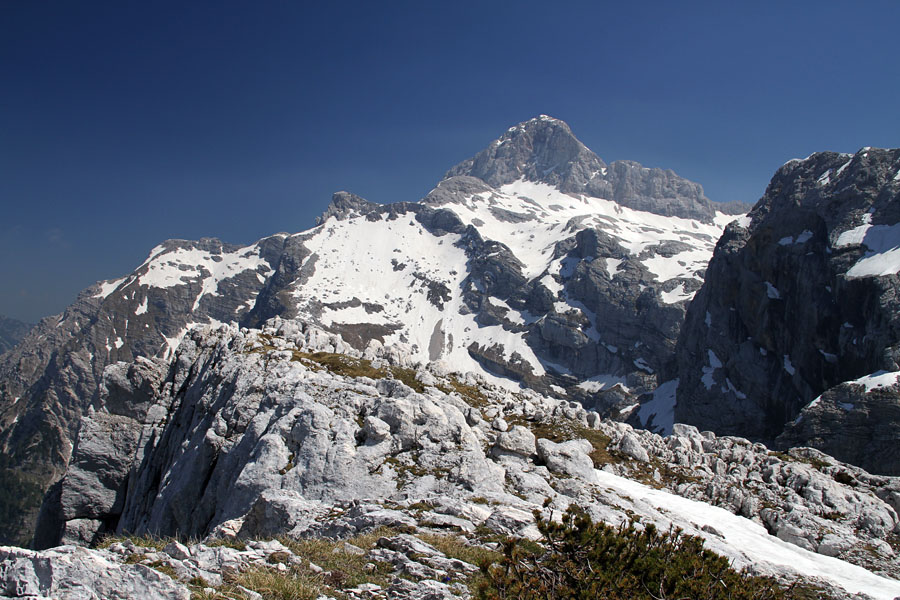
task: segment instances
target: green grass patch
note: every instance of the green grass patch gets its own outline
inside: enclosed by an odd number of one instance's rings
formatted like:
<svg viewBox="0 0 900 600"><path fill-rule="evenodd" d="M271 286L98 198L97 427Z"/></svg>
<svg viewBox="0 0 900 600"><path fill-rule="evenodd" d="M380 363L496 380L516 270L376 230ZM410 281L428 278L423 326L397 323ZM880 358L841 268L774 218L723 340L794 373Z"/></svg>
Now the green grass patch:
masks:
<svg viewBox="0 0 900 600"><path fill-rule="evenodd" d="M436 387L446 394L456 393L469 405L476 408L484 408L490 404L489 400L481 391L478 387L461 383L459 380L452 376Z"/></svg>
<svg viewBox="0 0 900 600"><path fill-rule="evenodd" d="M105 549L115 543L122 543L129 541L136 546L151 549L157 551L161 551L169 543L176 540L171 537L160 537L147 534L141 535L132 535L112 535L104 536L98 543L96 547L99 549Z"/></svg>
<svg viewBox="0 0 900 600"><path fill-rule="evenodd" d="M390 584L393 567L386 563L376 563L376 568L373 572L364 568L372 561L367 556L342 551L341 548L345 542L368 551L374 548L379 538L397 535L397 529L379 528L369 533L358 535L345 540L335 540L323 538L307 539L298 539L282 537L278 539L295 554L333 574L327 584L337 589L357 586L363 583L372 583L384 587Z"/></svg>

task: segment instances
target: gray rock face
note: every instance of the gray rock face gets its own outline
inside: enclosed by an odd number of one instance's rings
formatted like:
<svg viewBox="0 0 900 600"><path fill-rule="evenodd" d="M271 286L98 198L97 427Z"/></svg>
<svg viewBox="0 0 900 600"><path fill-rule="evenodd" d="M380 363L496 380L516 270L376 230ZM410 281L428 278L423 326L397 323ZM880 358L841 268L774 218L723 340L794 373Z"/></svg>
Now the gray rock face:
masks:
<svg viewBox="0 0 900 600"><path fill-rule="evenodd" d="M0 540L25 543L30 539L42 492L63 475L82 414L97 400L100 380L105 366L117 361L171 354L184 332L198 323L235 322L245 318L267 275L273 271L284 243L284 236L273 236L246 247L232 246L211 238L194 242L170 240L155 248L145 263L125 278L96 284L81 293L77 301L62 314L41 320L15 349L0 356L0 487L17 491L0 501Z"/></svg>
<svg viewBox="0 0 900 600"><path fill-rule="evenodd" d="M100 537L111 532L123 511L127 479L135 465L141 463L146 444L157 435L167 415L167 406L158 401L169 366L164 361L140 357L133 363L116 363L105 370L97 409L91 408L82 419L81 426L65 476L45 498L32 545L39 549L51 547L59 543L89 545L97 542Z"/></svg>
<svg viewBox="0 0 900 600"><path fill-rule="evenodd" d="M126 600L137 598L152 600L189 600L191 595L187 587L174 581L170 577L146 566L138 564L122 564L113 553L72 546L62 546L54 549L40 552L11 547L0 547L0 596L7 598L65 598L73 600L99 600L103 599Z"/></svg>
<svg viewBox="0 0 900 600"><path fill-rule="evenodd" d="M863 466L873 473L900 474L900 445L898 441L898 424L900 420L900 390L895 373L886 373L879 377L889 380L880 385L869 388L858 380L840 384L829 389L802 410L797 418L787 424L784 431L776 440L776 447L787 448L804 445L825 450L850 463ZM893 384L889 379L893 374Z"/></svg>
<svg viewBox="0 0 900 600"><path fill-rule="evenodd" d="M0 355L13 348L27 333L31 329L32 325L10 318L0 315Z"/></svg>
<svg viewBox="0 0 900 600"><path fill-rule="evenodd" d="M876 372L900 370L900 306L898 264L893 255L900 218L900 150L866 149L852 156L829 153L814 154L806 160L789 162L777 172L766 192L743 224L734 223L727 228L708 267L706 281L690 306L677 348L679 386L676 419L724 433L738 433L755 439L772 440L815 398L838 385ZM897 473L896 461L883 462L880 451L851 451L838 431L812 433L807 440L798 428L785 441L812 444L842 459L857 461L876 472ZM878 402L859 401L872 409L865 419L880 431L878 438L900 439L900 422L896 418L896 401L880 396ZM837 393L849 403L850 389ZM853 423L852 411L844 411L849 423Z"/></svg>

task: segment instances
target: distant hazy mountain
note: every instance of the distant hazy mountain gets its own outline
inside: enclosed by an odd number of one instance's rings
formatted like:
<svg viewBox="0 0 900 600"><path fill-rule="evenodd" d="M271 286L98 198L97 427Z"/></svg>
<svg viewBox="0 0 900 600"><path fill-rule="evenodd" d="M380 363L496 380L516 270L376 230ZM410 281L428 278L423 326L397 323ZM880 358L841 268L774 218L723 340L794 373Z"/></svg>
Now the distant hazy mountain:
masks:
<svg viewBox="0 0 900 600"><path fill-rule="evenodd" d="M27 333L31 329L32 325L10 318L0 315L0 355L14 347Z"/></svg>

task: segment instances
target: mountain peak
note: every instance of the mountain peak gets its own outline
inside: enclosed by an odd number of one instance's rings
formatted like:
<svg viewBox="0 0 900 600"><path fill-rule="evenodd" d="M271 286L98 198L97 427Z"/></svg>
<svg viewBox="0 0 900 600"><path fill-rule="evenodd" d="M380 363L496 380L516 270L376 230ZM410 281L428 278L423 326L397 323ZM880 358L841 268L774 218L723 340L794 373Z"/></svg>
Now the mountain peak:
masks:
<svg viewBox="0 0 900 600"><path fill-rule="evenodd" d="M316 218L316 225L320 225L326 221L331 217L335 217L338 221L351 217L369 213L381 206L376 203L371 202L361 197L346 191L338 191L333 194L331 202L322 215Z"/></svg>
<svg viewBox="0 0 900 600"><path fill-rule="evenodd" d="M512 127L472 158L462 162L446 173L445 180L459 176L475 177L496 188L519 181L539 182L552 186L564 193L576 196L580 195L611 200L623 206L666 216L676 216L710 222L714 219L717 207L706 198L700 185L680 177L670 170L646 168L634 161L617 161L608 165L577 139L564 121L545 115L541 115Z"/></svg>
<svg viewBox="0 0 900 600"><path fill-rule="evenodd" d="M547 183L562 189L566 182L574 177L580 179L585 175L589 176L605 169L605 164L575 137L568 125L563 121L545 115L541 115L510 128L501 136L474 157L457 165L447 173L446 178L462 175L477 177L492 186L498 187L521 179Z"/></svg>

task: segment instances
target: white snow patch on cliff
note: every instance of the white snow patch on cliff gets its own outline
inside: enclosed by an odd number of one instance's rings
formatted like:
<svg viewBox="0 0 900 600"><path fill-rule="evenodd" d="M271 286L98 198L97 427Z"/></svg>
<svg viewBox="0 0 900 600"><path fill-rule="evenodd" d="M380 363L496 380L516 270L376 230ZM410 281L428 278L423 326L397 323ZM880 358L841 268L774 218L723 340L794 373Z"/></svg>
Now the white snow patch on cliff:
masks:
<svg viewBox="0 0 900 600"><path fill-rule="evenodd" d="M795 237L793 236L788 236L784 237L779 240L779 245L785 245L802 244L806 242L812 238L813 234L810 230L805 230Z"/></svg>
<svg viewBox="0 0 900 600"><path fill-rule="evenodd" d="M664 303L669 304L673 304L692 299L694 295L694 292L685 291L683 282L677 286L677 287L670 291L661 293L661 297Z"/></svg>
<svg viewBox="0 0 900 600"><path fill-rule="evenodd" d="M576 387L590 393L596 393L603 390L610 389L618 385L624 391L628 393L629 389L625 384L625 380L613 374L601 374L592 377L579 383Z"/></svg>
<svg viewBox="0 0 900 600"><path fill-rule="evenodd" d="M673 379L658 386L654 391L651 399L641 404L638 414L638 418L643 426L647 426L651 419L655 430L662 435L670 435L674 421L674 411L676 403L676 395L679 379Z"/></svg>
<svg viewBox="0 0 900 600"><path fill-rule="evenodd" d="M791 375L795 375L796 371L788 355L783 355L783 367L786 372Z"/></svg>
<svg viewBox="0 0 900 600"><path fill-rule="evenodd" d="M135 311L135 315L140 315L146 313L148 310L148 296L145 296L141 304L137 307Z"/></svg>
<svg viewBox="0 0 900 600"><path fill-rule="evenodd" d="M854 278L891 275L900 272L900 223L892 225L863 225L852 230L857 238L861 232L862 236L857 243L861 243L868 248L867 253L852 266L846 273L847 277ZM851 232L845 232L838 241L846 235Z"/></svg>
<svg viewBox="0 0 900 600"><path fill-rule="evenodd" d="M710 390L715 383L713 373L718 369L722 367L721 361L713 350L709 349L708 352L708 360L709 366L702 367L703 376L701 377L701 381L707 390Z"/></svg>
<svg viewBox="0 0 900 600"><path fill-rule="evenodd" d="M863 224L849 230L842 232L839 236L834 245L835 248L839 248L861 244L867 232L871 226L871 213L867 213L863 215Z"/></svg>
<svg viewBox="0 0 900 600"><path fill-rule="evenodd" d="M100 283L100 292L91 297L96 298L104 299L117 289L118 287L127 277L125 277L118 279L109 281L105 281Z"/></svg>

